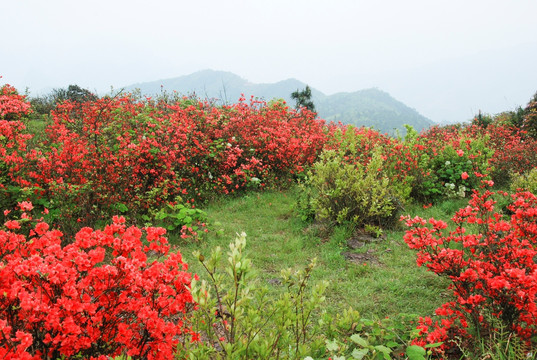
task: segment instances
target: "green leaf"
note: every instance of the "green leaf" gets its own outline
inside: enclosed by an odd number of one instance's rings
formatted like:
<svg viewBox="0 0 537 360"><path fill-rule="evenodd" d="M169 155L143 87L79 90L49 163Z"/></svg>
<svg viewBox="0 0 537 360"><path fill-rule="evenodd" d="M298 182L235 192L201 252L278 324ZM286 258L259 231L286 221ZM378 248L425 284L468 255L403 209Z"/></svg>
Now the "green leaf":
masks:
<svg viewBox="0 0 537 360"><path fill-rule="evenodd" d="M396 342L392 341L388 341L386 344L387 347L393 348L398 346L399 344Z"/></svg>
<svg viewBox="0 0 537 360"><path fill-rule="evenodd" d="M363 347L368 347L369 345L368 341L360 337L359 335L355 334L350 337L350 338L353 342Z"/></svg>
<svg viewBox="0 0 537 360"><path fill-rule="evenodd" d="M442 342L436 342L438 343L429 344L425 345L426 350L428 348L435 348L440 346L444 343Z"/></svg>
<svg viewBox="0 0 537 360"><path fill-rule="evenodd" d="M424 348L420 346L414 345L412 345L406 348L406 355L408 356L409 360L425 360L425 356L426 352Z"/></svg>
<svg viewBox="0 0 537 360"><path fill-rule="evenodd" d="M117 204L116 205L116 209L123 213L127 212L128 211L128 207L124 204L123 203L119 203Z"/></svg>
<svg viewBox="0 0 537 360"><path fill-rule="evenodd" d="M361 360L362 359L368 354L369 350L367 349L354 349L351 355L355 359Z"/></svg>
<svg viewBox="0 0 537 360"><path fill-rule="evenodd" d="M338 350L339 349L339 345L337 343L335 339L330 341L328 340L326 340L326 346L327 350L333 352Z"/></svg>
<svg viewBox="0 0 537 360"><path fill-rule="evenodd" d="M391 349L383 345L378 345L374 347L376 350L382 352L384 354L389 354L391 353Z"/></svg>

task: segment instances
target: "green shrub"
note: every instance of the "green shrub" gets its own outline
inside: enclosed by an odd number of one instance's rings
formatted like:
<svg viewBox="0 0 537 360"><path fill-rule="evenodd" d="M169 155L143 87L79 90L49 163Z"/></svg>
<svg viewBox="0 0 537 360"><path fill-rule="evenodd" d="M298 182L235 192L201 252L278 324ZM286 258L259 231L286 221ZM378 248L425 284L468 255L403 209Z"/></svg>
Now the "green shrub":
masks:
<svg viewBox="0 0 537 360"><path fill-rule="evenodd" d="M523 191L528 191L534 194L537 194L537 168L534 168L529 171L525 173L521 174L512 174L511 177L512 181L510 187L513 192L517 192L519 189Z"/></svg>
<svg viewBox="0 0 537 360"><path fill-rule="evenodd" d="M337 325L338 331L330 331L330 327L324 334L327 338L326 347L330 359L361 359L365 360L382 359L396 359L425 360L427 350L420 346L408 345L420 331L411 326L417 315L402 314L396 319L389 318L373 320L361 318L357 312L351 309L334 319L329 319L328 324ZM352 330L347 332L343 331L350 326L345 324L353 320L351 326ZM439 346L434 344L430 347ZM305 360L314 359L310 357Z"/></svg>
<svg viewBox="0 0 537 360"><path fill-rule="evenodd" d="M358 162L354 163L347 161L343 151L328 150L322 153L318 162L314 164L312 170L309 174L306 185L312 189L306 190L306 194L309 198L308 204L301 203L302 213L307 215L314 213L317 220L326 221L338 224L347 224L353 227L362 227L366 225L373 225L384 227L393 225L396 216L404 197L399 190L391 184L383 165L383 160L380 152L375 151L367 165L363 165Z"/></svg>
<svg viewBox="0 0 537 360"><path fill-rule="evenodd" d="M183 204L181 198L177 196L175 204L167 204L159 209L158 211L150 211L150 215L143 215L142 218L146 221L148 225L165 228L169 236L180 237L181 239L185 239L194 236L195 239L200 234L199 232L206 229L207 216L206 212L200 209L193 207L189 204Z"/></svg>

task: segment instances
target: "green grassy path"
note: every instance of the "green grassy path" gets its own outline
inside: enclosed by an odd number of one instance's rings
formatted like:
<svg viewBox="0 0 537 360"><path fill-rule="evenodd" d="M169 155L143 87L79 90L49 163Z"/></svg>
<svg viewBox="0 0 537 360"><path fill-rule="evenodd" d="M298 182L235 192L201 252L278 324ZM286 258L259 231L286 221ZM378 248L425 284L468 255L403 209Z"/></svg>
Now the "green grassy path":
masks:
<svg viewBox="0 0 537 360"><path fill-rule="evenodd" d="M391 317L403 313L408 314L431 315L436 307L445 302L446 282L416 265L414 252L407 247L403 240L403 231L388 232L385 240L368 244L357 250L350 250L345 243L350 235L344 229L336 228L329 239L321 239L313 227L302 222L292 208L296 198L296 192L292 189L281 192L250 193L239 198L224 199L207 207L211 231L201 242L192 244L180 244L179 248L189 264L192 271L205 276L191 253L197 249L208 256L212 247L219 246L225 249L238 232L247 232L247 252L258 272L258 280L278 292L281 286L271 284L269 280L278 278L281 269L290 268L298 269L306 266L313 257L317 258L317 266L312 276L312 280L327 280L330 284L327 291L326 311L339 312L351 306L365 317ZM356 253L368 253L377 259L378 263L366 261L357 264L347 261L341 253L350 251Z"/></svg>

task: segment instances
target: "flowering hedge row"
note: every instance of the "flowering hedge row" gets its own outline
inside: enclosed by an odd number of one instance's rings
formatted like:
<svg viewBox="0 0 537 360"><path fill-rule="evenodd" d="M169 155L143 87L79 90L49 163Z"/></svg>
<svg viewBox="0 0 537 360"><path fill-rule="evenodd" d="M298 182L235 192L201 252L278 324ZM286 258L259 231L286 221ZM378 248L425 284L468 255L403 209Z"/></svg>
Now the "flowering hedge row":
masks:
<svg viewBox="0 0 537 360"><path fill-rule="evenodd" d="M374 151L380 151L383 159L383 171L387 173L392 185L401 187L400 192L424 202L447 196L464 196L479 185L475 178L461 179L461 173L492 175L497 182L510 171L523 172L537 165L537 141L524 135L523 131L504 124L493 124L485 128L478 126L433 128L419 135L409 129L406 139L394 139L370 129L328 125L306 110L296 111L279 102L269 103L243 99L237 104L219 107L194 99L164 99L139 101L130 96L109 97L83 102L63 102L53 111L42 142L28 146L31 135L25 130L24 119L30 110L28 101L7 84L2 89L0 97L0 154L4 160L0 163L0 191L4 193L3 208L11 208L19 201L32 199L35 205L51 209L49 220L55 223L76 222L72 232L81 225L92 225L120 212L133 217L157 210L165 204L189 203L250 188L260 188L288 182L314 163L322 150L344 149L349 154L343 158L346 163L367 165Z"/></svg>
<svg viewBox="0 0 537 360"><path fill-rule="evenodd" d="M44 142L29 148L24 122L7 120L8 115L2 115L2 128L6 135L0 147L7 160L2 169L2 189L10 200L4 207L9 208L21 200L33 199L34 203L50 209L53 222L60 219L60 223L79 222L77 226L92 225L119 212L134 217L158 210L164 204L189 203L210 198L217 194L233 193L249 188L261 188L289 182L315 161L328 136L323 121L314 119L314 114L307 111L298 112L280 103L268 104L252 100L248 105L243 99L238 103L230 106L216 107L197 100L184 99L171 103L160 101L136 101L129 96L82 102L62 102L51 114L51 123L47 126ZM19 189L7 188L6 184L16 185ZM19 110L11 106L11 114ZM13 94L19 100L24 98Z"/></svg>

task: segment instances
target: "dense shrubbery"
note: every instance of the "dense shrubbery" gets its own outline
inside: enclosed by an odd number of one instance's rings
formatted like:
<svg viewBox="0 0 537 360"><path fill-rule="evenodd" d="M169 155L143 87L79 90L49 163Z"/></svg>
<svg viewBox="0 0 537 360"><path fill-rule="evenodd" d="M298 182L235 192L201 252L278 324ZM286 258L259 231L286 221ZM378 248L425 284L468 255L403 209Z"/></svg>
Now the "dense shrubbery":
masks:
<svg viewBox="0 0 537 360"><path fill-rule="evenodd" d="M487 129L489 136L488 145L495 150L491 163L495 168L491 175L496 183L505 185L509 182L511 173L523 173L537 166L537 139L527 136L525 132L511 125L494 124Z"/></svg>
<svg viewBox="0 0 537 360"><path fill-rule="evenodd" d="M170 359L175 352L180 337L189 333L189 320L184 315L193 304L189 288L191 277L178 252L168 254L169 248L162 228L147 228L143 231L135 227L126 228L124 219L115 217L113 225L108 225L101 231L83 227L67 246L62 247L62 233L40 220L33 220L30 213L33 208L31 203L23 202L18 205L22 213L19 219L7 221L0 230L0 353L1 358L36 359L44 358L55 359L66 357L101 358L123 354L135 359Z"/></svg>
<svg viewBox="0 0 537 360"><path fill-rule="evenodd" d="M21 190L17 180L22 166L27 149L26 144L31 135L24 133L25 127L22 119L30 113L30 104L26 101L24 96L18 95L17 91L8 84L0 88L0 208L9 210L15 207L16 203L13 194ZM0 212L0 221L4 219Z"/></svg>
<svg viewBox="0 0 537 360"><path fill-rule="evenodd" d="M466 176L461 174L481 174L485 176L490 173L491 169L490 161L495 152L487 146L487 136L473 132L473 128L461 129L446 127L448 128L432 128L420 135L420 142L424 148L424 153L420 158L420 165L423 175L413 190L413 196L418 199L431 200L448 197L464 197L479 185L479 176Z"/></svg>
<svg viewBox="0 0 537 360"><path fill-rule="evenodd" d="M512 178L510 188L512 192L523 191L527 191L537 195L537 168L532 168L531 170L521 174L516 173L511 176Z"/></svg>
<svg viewBox="0 0 537 360"><path fill-rule="evenodd" d="M366 128L326 124L305 109L298 112L281 103L245 102L220 107L191 98L136 99L132 96L65 98L55 104L44 132L34 139L26 127L31 108L26 98L7 85L0 89L0 236L0 356L28 358L90 357L126 355L136 358L170 358L172 354L202 358L296 358L327 355L372 358L394 356L424 359L426 345L445 358L459 352L468 357L477 357L476 344L491 350L496 339L513 345L508 351L526 356L535 345L537 309L536 226L537 198L529 192L514 195L503 213L494 209L493 191L477 190L482 182L488 186L513 179L511 188L536 191L537 143L535 136L535 98L523 110L495 117L482 116L467 126L436 127L420 134L409 128L405 139L395 139ZM405 219L411 228L404 237L409 246L419 250L418 263L452 280L453 299L437 311L440 321L422 318L419 339L403 352L410 339L394 343L394 332L374 322L359 321L351 310L344 319L326 319L324 329L311 321L312 312L321 312L323 283L306 290L311 269L283 275L288 292L275 299L249 280L250 264L243 254L244 241L242 237L231 247L227 279L217 265L221 255L218 250L207 260L198 255L212 282L191 282L179 253L169 254L164 229L149 226L163 226L180 238L194 237L205 227L205 214L195 206L219 195L286 185L299 178L304 191L300 209L305 217L354 227L389 226L404 205L413 202L425 203L473 194L468 206L458 211L453 220L456 229L445 234L446 223L437 220ZM147 228L127 227L125 218L114 217L113 225L103 225L116 214L124 214L133 225L143 223ZM351 330L337 332L331 325L352 321ZM363 330L373 327L386 337L375 337Z"/></svg>
<svg viewBox="0 0 537 360"><path fill-rule="evenodd" d="M24 133L24 123L3 120L6 135L3 139L2 154L9 152L2 166L2 189L11 200L6 206L11 205L30 196L35 205L48 208L50 221L61 226L63 231L74 233L79 226L93 225L119 212L134 220L155 211L165 205L180 203L192 205L195 201L205 200L221 193L228 194L248 189L285 184L304 171L304 167L313 163L325 143L326 131L322 122L313 119L313 114L307 111L296 112L278 102L268 106L264 103L253 101L249 104L242 102L231 106L217 107L192 99L183 99L178 102L151 101L137 102L129 96L113 98L91 99L85 102L63 101L52 112L52 124L47 127L43 143L36 144L30 150L25 142L31 136ZM15 102L10 100L2 106L8 109ZM28 106L20 97L14 97L18 101Z"/></svg>

